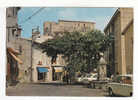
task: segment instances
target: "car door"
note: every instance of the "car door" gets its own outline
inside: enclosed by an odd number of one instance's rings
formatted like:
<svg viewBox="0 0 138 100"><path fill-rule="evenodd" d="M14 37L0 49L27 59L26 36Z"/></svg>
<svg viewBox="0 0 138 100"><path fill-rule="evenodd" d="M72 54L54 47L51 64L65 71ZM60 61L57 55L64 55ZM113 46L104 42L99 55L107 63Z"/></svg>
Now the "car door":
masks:
<svg viewBox="0 0 138 100"><path fill-rule="evenodd" d="M124 94L125 91L124 86L125 88L125 84L123 84L122 82L118 84L118 89L117 94L122 96L126 96Z"/></svg>
<svg viewBox="0 0 138 100"><path fill-rule="evenodd" d="M112 89L114 93L114 94L119 95L123 94L122 93L122 87L123 87L121 83L122 83L122 78L123 77L120 76L116 77L115 81L112 83Z"/></svg>
<svg viewBox="0 0 138 100"><path fill-rule="evenodd" d="M120 82L117 87L118 87L118 89L117 94L123 96L130 96L130 95L132 91L132 86L129 82L128 84L128 77L126 76L121 76ZM129 79L130 79L130 78L129 77Z"/></svg>
<svg viewBox="0 0 138 100"><path fill-rule="evenodd" d="M121 89L119 88L123 88L122 87L120 83L114 83L112 84L113 92L115 95L120 95L121 93Z"/></svg>
<svg viewBox="0 0 138 100"><path fill-rule="evenodd" d="M123 86L122 91L122 95L125 96L131 96L132 90L132 81L131 77L127 76L124 78L123 85L122 83Z"/></svg>
<svg viewBox="0 0 138 100"><path fill-rule="evenodd" d="M124 89L123 87L124 93L123 91L123 96L131 96L132 90L132 85L130 84L124 84Z"/></svg>
<svg viewBox="0 0 138 100"><path fill-rule="evenodd" d="M124 77L122 76L120 76L118 82L118 84L117 88L118 86L117 94L123 96L124 96L124 82L123 84Z"/></svg>

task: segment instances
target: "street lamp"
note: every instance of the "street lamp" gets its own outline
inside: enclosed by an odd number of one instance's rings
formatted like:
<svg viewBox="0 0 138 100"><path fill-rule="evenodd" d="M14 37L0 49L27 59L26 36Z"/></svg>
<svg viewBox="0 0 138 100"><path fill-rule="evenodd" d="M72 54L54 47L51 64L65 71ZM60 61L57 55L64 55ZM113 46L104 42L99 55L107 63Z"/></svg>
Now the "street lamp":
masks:
<svg viewBox="0 0 138 100"><path fill-rule="evenodd" d="M31 47L31 82L33 81L32 77L33 79L32 75L33 77L32 69L33 71L33 48L35 39L39 37L37 36L40 36L39 27L39 25L37 28L33 28L32 30L32 34Z"/></svg>

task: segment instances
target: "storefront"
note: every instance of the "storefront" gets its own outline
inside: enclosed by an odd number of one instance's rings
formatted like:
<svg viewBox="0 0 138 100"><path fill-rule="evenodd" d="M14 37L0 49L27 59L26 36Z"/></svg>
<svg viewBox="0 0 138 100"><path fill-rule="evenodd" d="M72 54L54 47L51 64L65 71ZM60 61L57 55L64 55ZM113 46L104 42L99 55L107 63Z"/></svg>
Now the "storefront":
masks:
<svg viewBox="0 0 138 100"><path fill-rule="evenodd" d="M54 81L62 81L63 77L63 71L64 73L63 66L53 66L53 71L52 69L53 74L52 72L53 76L52 74L53 78L52 76L53 80Z"/></svg>
<svg viewBox="0 0 138 100"><path fill-rule="evenodd" d="M37 69L38 79L38 81L46 81L47 77L47 75L48 69L45 67L39 67L38 65Z"/></svg>

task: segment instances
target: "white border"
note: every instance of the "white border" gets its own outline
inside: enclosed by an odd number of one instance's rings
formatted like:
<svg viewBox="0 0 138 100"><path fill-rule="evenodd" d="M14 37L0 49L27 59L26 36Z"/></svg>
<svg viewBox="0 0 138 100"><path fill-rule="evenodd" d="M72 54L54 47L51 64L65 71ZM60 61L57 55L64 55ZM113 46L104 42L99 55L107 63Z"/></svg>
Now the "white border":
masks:
<svg viewBox="0 0 138 100"><path fill-rule="evenodd" d="M0 60L1 58L0 65L1 65L0 70L1 70L0 77L0 85L1 83L0 88L0 96L4 94L5 94L5 65L6 61L5 63L6 58L5 60L6 55L5 57L6 51L5 47L6 49L6 34L4 34L6 30L5 26L6 28L6 24L5 13L6 9L4 8L0 8L0 14L1 12L0 17L0 21L1 19L0 24L0 34L1 32L0 37Z"/></svg>
<svg viewBox="0 0 138 100"><path fill-rule="evenodd" d="M0 0L1 7L16 6L36 6L34 7L42 6L57 7L66 7L64 6L69 7L112 7L125 6L134 5L137 0L34 0L36 1L32 0Z"/></svg>
<svg viewBox="0 0 138 100"><path fill-rule="evenodd" d="M1 8L0 9L0 66L0 99L3 100L39 100L37 99L44 100L50 100L48 99L57 100L61 100L59 99L66 100L89 100L94 99L102 100L121 99L126 99L130 100L131 99L135 99L138 97L137 92L138 94L138 87L137 89L138 79L137 80L138 72L138 66L137 68L138 63L137 59L138 51L138 30L138 5L138 1L136 0L67 0L69 1L65 0L0 0L0 7L3 7ZM5 17L5 7L9 7L10 6L14 6L31 7L44 7L42 6L49 7L133 7L134 9L134 67L134 96L130 98L119 98L101 97L63 97L29 97L31 96L23 97L11 97L5 96L5 65L6 61L5 56L6 36Z"/></svg>

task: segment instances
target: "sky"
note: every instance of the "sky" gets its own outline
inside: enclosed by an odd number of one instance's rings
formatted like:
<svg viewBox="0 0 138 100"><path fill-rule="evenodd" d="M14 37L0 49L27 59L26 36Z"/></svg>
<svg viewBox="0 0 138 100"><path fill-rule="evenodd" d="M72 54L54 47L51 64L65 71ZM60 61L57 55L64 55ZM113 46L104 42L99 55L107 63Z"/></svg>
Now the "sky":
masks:
<svg viewBox="0 0 138 100"><path fill-rule="evenodd" d="M21 9L18 13L18 24L21 26L22 30L22 37L27 38L31 37L32 29L32 28L36 28L38 25L41 33L42 35L43 33L43 23L47 21L51 21L58 22L59 18L61 20L65 20L82 21L87 21L94 22L96 23L95 28L100 30L103 31L103 30L113 15L117 8L86 8L80 7L82 8L77 8L57 7L47 7L45 8L35 15L30 19L26 21L25 20L41 8L37 7L23 7L25 8L21 8Z"/></svg>

